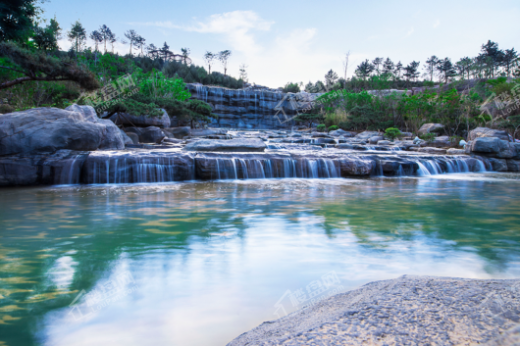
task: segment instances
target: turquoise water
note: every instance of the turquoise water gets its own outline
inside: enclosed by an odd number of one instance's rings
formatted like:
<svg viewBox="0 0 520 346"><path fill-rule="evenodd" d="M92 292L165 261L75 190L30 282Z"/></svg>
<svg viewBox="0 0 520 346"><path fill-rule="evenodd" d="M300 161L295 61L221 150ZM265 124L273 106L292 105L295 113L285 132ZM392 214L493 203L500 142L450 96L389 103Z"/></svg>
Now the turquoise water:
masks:
<svg viewBox="0 0 520 346"><path fill-rule="evenodd" d="M329 295L354 288L367 282L411 274L484 278L520 278L520 175L487 173L483 174L455 174L421 178L248 180L165 184L74 186L1 189L0 195L0 345L224 345L235 337L265 321L275 319Z"/></svg>

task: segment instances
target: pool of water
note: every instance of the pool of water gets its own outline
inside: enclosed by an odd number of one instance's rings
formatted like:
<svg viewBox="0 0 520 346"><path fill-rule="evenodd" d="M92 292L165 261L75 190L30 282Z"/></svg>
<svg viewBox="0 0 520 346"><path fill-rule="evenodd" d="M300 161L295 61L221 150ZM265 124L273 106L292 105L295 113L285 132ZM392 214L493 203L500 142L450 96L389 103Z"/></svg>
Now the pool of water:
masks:
<svg viewBox="0 0 520 346"><path fill-rule="evenodd" d="M224 345L240 334L267 320L272 320L338 292L349 290L368 282L411 274L481 278L520 278L520 175L487 173L482 174L454 174L417 178L337 179L280 179L174 183L167 184L67 186L2 189L0 195L0 345L208 345Z"/></svg>

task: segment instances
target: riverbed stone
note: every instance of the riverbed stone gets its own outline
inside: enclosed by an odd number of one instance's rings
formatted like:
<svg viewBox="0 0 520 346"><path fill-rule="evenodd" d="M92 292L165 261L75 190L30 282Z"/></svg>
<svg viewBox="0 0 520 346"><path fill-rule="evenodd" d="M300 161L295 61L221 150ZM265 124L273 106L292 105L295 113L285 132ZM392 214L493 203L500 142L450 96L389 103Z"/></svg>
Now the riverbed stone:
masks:
<svg viewBox="0 0 520 346"><path fill-rule="evenodd" d="M183 149L189 151L230 152L263 152L267 147L265 143L261 139L257 138L239 138L241 139L221 140L212 140L204 139L193 142L189 144Z"/></svg>
<svg viewBox="0 0 520 346"><path fill-rule="evenodd" d="M97 121L106 126L106 131L104 135L98 148L101 149L125 149L125 141L121 133L121 130L110 120L104 119L100 119Z"/></svg>
<svg viewBox="0 0 520 346"><path fill-rule="evenodd" d="M508 165L506 160L505 159L489 158L488 159L492 166L493 171L500 172L507 172L508 170Z"/></svg>
<svg viewBox="0 0 520 346"><path fill-rule="evenodd" d="M140 132L139 137L139 141L142 143L160 143L166 136L164 132L159 128L155 126L148 126L150 127L143 128Z"/></svg>
<svg viewBox="0 0 520 346"><path fill-rule="evenodd" d="M127 143L130 144L138 144L139 142L139 135L137 133L128 131L130 132L125 132L126 135L130 138L133 143Z"/></svg>
<svg viewBox="0 0 520 346"><path fill-rule="evenodd" d="M392 145L394 143L388 140L380 140L375 144L379 145L384 146Z"/></svg>
<svg viewBox="0 0 520 346"><path fill-rule="evenodd" d="M446 149L431 147L420 147L422 148L418 148L417 151L423 153L428 153L432 154L443 155L447 153L447 151Z"/></svg>
<svg viewBox="0 0 520 346"><path fill-rule="evenodd" d="M384 139L384 137L379 135L375 136L373 136L368 139L368 142L371 144L376 144L380 141L383 141Z"/></svg>
<svg viewBox="0 0 520 346"><path fill-rule="evenodd" d="M495 137L477 137L472 141L471 146L471 151L477 153L490 153L497 154L500 152L505 151L509 149L508 142L499 138Z"/></svg>
<svg viewBox="0 0 520 346"><path fill-rule="evenodd" d="M125 145L130 144L134 144L133 140L121 129L119 129L120 132L124 143Z"/></svg>
<svg viewBox="0 0 520 346"><path fill-rule="evenodd" d="M360 133L355 136L356 139L364 141L368 141L371 137L380 136L382 135L379 132L375 131L365 131ZM381 140L383 139L385 138L381 138Z"/></svg>
<svg viewBox="0 0 520 346"><path fill-rule="evenodd" d="M168 137L173 138L182 139L186 136L190 136L191 128L188 126L183 126L181 127L171 127L163 129L163 131Z"/></svg>
<svg viewBox="0 0 520 346"><path fill-rule="evenodd" d="M427 123L423 125L422 125L420 129L418 130L418 134L421 135L429 133L440 133L444 131L444 125L437 123Z"/></svg>
<svg viewBox="0 0 520 346"><path fill-rule="evenodd" d="M510 172L520 172L520 160L506 160L507 164L507 170Z"/></svg>
<svg viewBox="0 0 520 346"><path fill-rule="evenodd" d="M463 155L465 154L465 150L463 149L450 148L445 152L449 155Z"/></svg>
<svg viewBox="0 0 520 346"><path fill-rule="evenodd" d="M342 136L346 138L354 137L355 135L355 133L348 131L346 131L342 129L337 129L339 130L334 130L329 132L329 136L330 135L334 137L338 137Z"/></svg>

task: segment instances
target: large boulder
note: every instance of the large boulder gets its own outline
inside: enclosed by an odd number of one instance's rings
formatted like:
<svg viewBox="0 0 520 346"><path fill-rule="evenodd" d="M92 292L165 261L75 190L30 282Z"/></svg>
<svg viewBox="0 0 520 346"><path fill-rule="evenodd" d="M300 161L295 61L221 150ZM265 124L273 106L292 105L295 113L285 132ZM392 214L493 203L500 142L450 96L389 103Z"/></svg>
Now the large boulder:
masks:
<svg viewBox="0 0 520 346"><path fill-rule="evenodd" d="M428 133L441 133L444 129L444 125L436 123L428 123L423 125L422 125L420 129L418 131L419 135L425 134Z"/></svg>
<svg viewBox="0 0 520 346"><path fill-rule="evenodd" d="M511 172L520 172L520 160L506 160L507 164L508 171Z"/></svg>
<svg viewBox="0 0 520 346"><path fill-rule="evenodd" d="M376 136L380 136L380 133L376 131L365 131L361 133L360 133L355 136L356 139L367 141L372 137Z"/></svg>
<svg viewBox="0 0 520 346"><path fill-rule="evenodd" d="M347 138L356 136L355 135L355 133L347 131L340 129L332 131L331 132L330 130L329 135L336 137L342 136Z"/></svg>
<svg viewBox="0 0 520 346"><path fill-rule="evenodd" d="M173 138L182 139L186 136L190 136L191 127L187 126L182 126L184 127L175 127L167 128L163 129L163 131L169 138Z"/></svg>
<svg viewBox="0 0 520 346"><path fill-rule="evenodd" d="M497 130L484 127L479 127L469 132L468 140L474 141L476 138L485 137L495 137L505 141L509 141L509 136L507 132L505 131Z"/></svg>
<svg viewBox="0 0 520 346"><path fill-rule="evenodd" d="M456 146L458 144L456 142L452 142L448 136L438 136L440 137L436 137L431 141L427 142L427 145L431 147L441 148L450 147Z"/></svg>
<svg viewBox="0 0 520 346"><path fill-rule="evenodd" d="M164 132L159 128L154 126L148 126L150 127L143 128L140 132L139 137L139 141L143 143L160 143L166 136Z"/></svg>
<svg viewBox="0 0 520 346"><path fill-rule="evenodd" d="M477 137L472 141L471 146L471 151L477 153L497 154L504 151L509 149L508 142L504 140L500 139L496 137Z"/></svg>
<svg viewBox="0 0 520 346"><path fill-rule="evenodd" d="M130 132L125 132L126 136L131 139L132 143L127 143L130 144L138 144L139 142L139 135L137 133L128 131Z"/></svg>
<svg viewBox="0 0 520 346"><path fill-rule="evenodd" d="M155 126L163 128L167 128L171 126L171 121L166 111L162 108L162 115L153 117L148 115L135 116L125 113L117 113L111 116L110 118L115 124L120 125L127 126L142 127Z"/></svg>
<svg viewBox="0 0 520 346"><path fill-rule="evenodd" d="M384 139L384 137L382 136L376 135L378 136L373 136L368 139L369 143L372 144L376 144L380 141L383 141Z"/></svg>
<svg viewBox="0 0 520 346"><path fill-rule="evenodd" d="M130 144L135 144L132 138L126 134L123 130L119 129L120 132L123 139L125 145Z"/></svg>
<svg viewBox="0 0 520 346"><path fill-rule="evenodd" d="M123 141L118 131L114 131L113 125L99 121L93 108L89 106L80 106L74 105L65 110L54 108L37 108L24 111L0 115L0 155L7 155L37 151L55 151L61 149L88 151L96 150L101 146L107 149L118 149Z"/></svg>
<svg viewBox="0 0 520 346"><path fill-rule="evenodd" d="M120 130L111 120L99 119L100 123L106 126L106 132L99 146L99 149L125 149L125 140L124 140Z"/></svg>
<svg viewBox="0 0 520 346"><path fill-rule="evenodd" d="M223 140L216 140L202 139L188 144L184 149L188 151L198 151L221 152L264 152L267 146L261 139L257 138L252 138L248 139L244 138L239 139Z"/></svg>

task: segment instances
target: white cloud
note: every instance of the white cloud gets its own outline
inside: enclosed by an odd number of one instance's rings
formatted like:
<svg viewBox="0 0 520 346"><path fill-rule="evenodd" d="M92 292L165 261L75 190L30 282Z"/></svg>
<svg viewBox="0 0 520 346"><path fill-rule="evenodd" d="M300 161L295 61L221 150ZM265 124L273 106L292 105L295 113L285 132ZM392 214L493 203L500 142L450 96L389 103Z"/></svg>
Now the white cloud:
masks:
<svg viewBox="0 0 520 346"><path fill-rule="evenodd" d="M433 28L437 28L441 23L439 19L437 19L433 26Z"/></svg>
<svg viewBox="0 0 520 346"><path fill-rule="evenodd" d="M409 31L407 33L405 37L407 37L411 36L414 32L414 28L412 26Z"/></svg>

